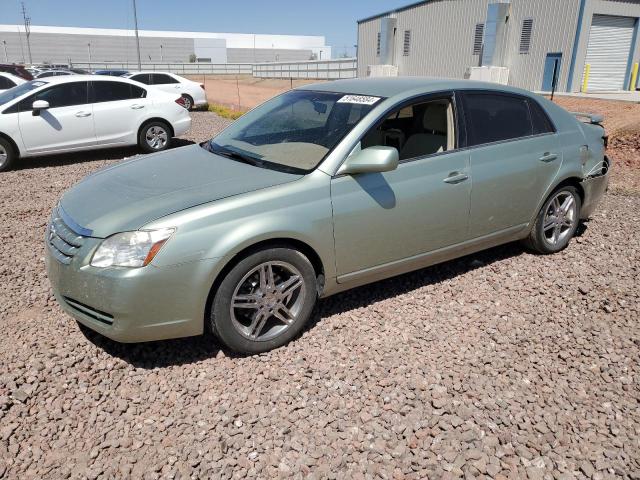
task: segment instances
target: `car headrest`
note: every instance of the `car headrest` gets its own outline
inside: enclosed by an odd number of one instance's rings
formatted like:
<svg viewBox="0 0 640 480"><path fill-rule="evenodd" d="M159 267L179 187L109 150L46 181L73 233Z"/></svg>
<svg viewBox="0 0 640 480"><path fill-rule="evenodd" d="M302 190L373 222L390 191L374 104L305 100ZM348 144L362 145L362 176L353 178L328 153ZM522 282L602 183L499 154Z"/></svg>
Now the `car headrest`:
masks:
<svg viewBox="0 0 640 480"><path fill-rule="evenodd" d="M423 118L423 126L425 130L446 134L447 130L447 105L444 103L431 103L426 106Z"/></svg>

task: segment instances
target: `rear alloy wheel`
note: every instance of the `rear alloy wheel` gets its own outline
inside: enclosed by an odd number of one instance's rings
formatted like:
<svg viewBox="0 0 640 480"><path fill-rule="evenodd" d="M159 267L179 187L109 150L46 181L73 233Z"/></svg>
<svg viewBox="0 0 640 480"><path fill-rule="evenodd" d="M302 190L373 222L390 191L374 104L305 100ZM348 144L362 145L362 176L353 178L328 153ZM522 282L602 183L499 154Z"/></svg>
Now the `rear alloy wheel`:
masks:
<svg viewBox="0 0 640 480"><path fill-rule="evenodd" d="M192 98L189 95L183 94L182 97L184 101L184 108L188 110L188 111L192 110L193 106L194 106L194 102Z"/></svg>
<svg viewBox="0 0 640 480"><path fill-rule="evenodd" d="M4 138L0 138L0 172L10 169L15 159L15 153L13 148L11 144Z"/></svg>
<svg viewBox="0 0 640 480"><path fill-rule="evenodd" d="M298 251L285 248L275 248L257 252L240 261L227 275L220 284L212 306L212 329L226 346L237 352L250 354L264 352L285 344L297 335L306 323L311 313L317 297L315 272L308 259Z"/></svg>
<svg viewBox="0 0 640 480"><path fill-rule="evenodd" d="M527 241L528 246L539 253L546 254L555 253L565 248L574 235L579 223L579 219L581 204L581 199L575 187L567 186L555 191L545 203L539 213L531 233Z"/></svg>
<svg viewBox="0 0 640 480"><path fill-rule="evenodd" d="M144 151L149 153L162 151L169 147L171 136L169 127L165 123L157 121L147 124L141 129L139 137L139 145Z"/></svg>

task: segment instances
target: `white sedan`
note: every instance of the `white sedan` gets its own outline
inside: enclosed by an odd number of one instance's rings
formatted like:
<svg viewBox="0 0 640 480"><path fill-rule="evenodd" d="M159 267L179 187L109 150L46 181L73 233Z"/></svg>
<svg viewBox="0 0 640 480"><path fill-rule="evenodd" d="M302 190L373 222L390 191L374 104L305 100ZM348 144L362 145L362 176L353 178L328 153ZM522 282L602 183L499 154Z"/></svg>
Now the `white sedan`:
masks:
<svg viewBox="0 0 640 480"><path fill-rule="evenodd" d="M0 72L0 92L10 89L18 85L21 85L27 81L15 75L8 73Z"/></svg>
<svg viewBox="0 0 640 480"><path fill-rule="evenodd" d="M135 72L124 76L147 85L151 85L164 91L171 92L178 92L184 99L186 108L190 110L194 107L206 105L207 102L204 84L193 81L172 73L164 72L144 71L140 72Z"/></svg>
<svg viewBox="0 0 640 480"><path fill-rule="evenodd" d="M184 99L178 94L169 94L146 86L134 81L116 77L98 77L87 75L70 75L29 81L0 94L0 171L8 169L19 158L66 152L133 145L139 145L144 152L156 152L168 148L172 138L188 131L192 121L184 105Z"/></svg>

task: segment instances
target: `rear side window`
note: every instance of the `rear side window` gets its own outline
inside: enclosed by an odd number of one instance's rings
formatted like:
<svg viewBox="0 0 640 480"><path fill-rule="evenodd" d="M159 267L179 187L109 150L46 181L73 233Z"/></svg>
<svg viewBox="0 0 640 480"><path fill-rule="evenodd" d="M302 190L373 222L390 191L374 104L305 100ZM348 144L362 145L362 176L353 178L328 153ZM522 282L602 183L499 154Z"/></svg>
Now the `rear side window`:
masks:
<svg viewBox="0 0 640 480"><path fill-rule="evenodd" d="M529 100L529 104L531 115L532 122L533 126L533 133L536 134L554 133L555 129L548 116L537 102L533 100Z"/></svg>
<svg viewBox="0 0 640 480"><path fill-rule="evenodd" d="M141 98L146 97L146 91L139 87L128 83L115 81L93 81L92 84L92 98L91 103L98 103Z"/></svg>
<svg viewBox="0 0 640 480"><path fill-rule="evenodd" d="M12 88L17 85L13 82L13 81L5 77L0 76L0 90L4 90Z"/></svg>
<svg viewBox="0 0 640 480"><path fill-rule="evenodd" d="M87 82L73 82L53 86L44 90L38 92L21 101L18 105L18 110L23 112L32 110L32 104L36 101L40 100L49 102L49 108L58 108L85 104L89 103L88 100Z"/></svg>
<svg viewBox="0 0 640 480"><path fill-rule="evenodd" d="M463 93L467 128L468 146L480 145L500 141L515 139L533 135L533 130L527 98L517 96L487 93Z"/></svg>
<svg viewBox="0 0 640 480"><path fill-rule="evenodd" d="M147 85L151 84L150 78L150 74L138 74L130 77L130 79Z"/></svg>
<svg viewBox="0 0 640 480"><path fill-rule="evenodd" d="M164 74L151 74L151 84L153 85L170 84L175 84L179 83L179 81L168 75Z"/></svg>

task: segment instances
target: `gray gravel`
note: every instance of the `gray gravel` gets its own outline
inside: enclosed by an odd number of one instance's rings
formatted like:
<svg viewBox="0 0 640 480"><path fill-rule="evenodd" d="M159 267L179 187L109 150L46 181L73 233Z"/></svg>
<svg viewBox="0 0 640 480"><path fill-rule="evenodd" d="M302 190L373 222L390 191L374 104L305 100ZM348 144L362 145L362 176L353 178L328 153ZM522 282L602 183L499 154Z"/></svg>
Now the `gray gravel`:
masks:
<svg viewBox="0 0 640 480"><path fill-rule="evenodd" d="M411 478L481 477L546 479L640 477L640 226L640 195L609 195L583 233L561 254L544 257L526 253L517 245L509 245L322 300L310 326L300 338L282 349L254 357L231 357L207 337L136 345L119 345L81 330L54 304L44 272L42 235L49 212L62 191L91 171L136 152L132 149L34 160L22 169L0 175L0 319L4 333L0 339L0 478L242 478L246 477ZM225 123L211 113L196 113L190 138L205 140Z"/></svg>

